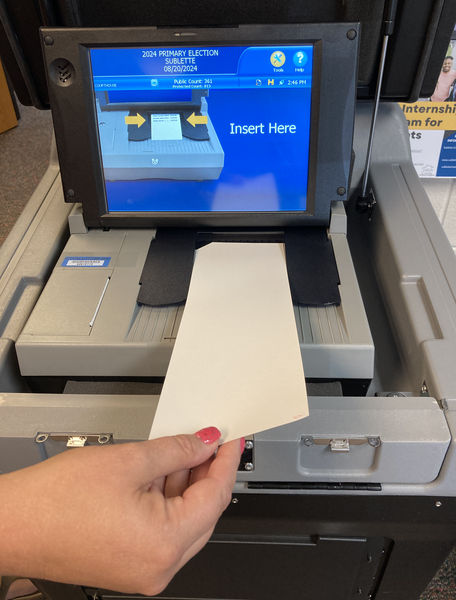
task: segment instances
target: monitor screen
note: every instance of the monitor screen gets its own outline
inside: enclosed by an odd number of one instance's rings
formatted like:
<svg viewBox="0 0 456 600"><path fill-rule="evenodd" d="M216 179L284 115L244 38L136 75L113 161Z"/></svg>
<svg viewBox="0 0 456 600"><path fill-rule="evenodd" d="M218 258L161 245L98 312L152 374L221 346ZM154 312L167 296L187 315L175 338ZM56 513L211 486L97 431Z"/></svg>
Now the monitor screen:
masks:
<svg viewBox="0 0 456 600"><path fill-rule="evenodd" d="M301 45L230 45L139 47L106 47L89 49L98 136L108 213L275 212L310 212L309 165L311 150L312 87L315 53L313 43Z"/></svg>

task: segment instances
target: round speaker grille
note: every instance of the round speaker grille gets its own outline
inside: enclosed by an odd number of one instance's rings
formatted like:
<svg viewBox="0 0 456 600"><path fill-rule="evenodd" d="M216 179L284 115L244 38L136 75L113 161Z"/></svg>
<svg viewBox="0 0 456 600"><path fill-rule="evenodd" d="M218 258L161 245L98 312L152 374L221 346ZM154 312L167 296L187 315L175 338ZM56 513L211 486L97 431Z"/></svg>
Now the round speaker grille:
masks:
<svg viewBox="0 0 456 600"><path fill-rule="evenodd" d="M60 58L53 61L51 65L51 75L54 82L58 85L62 87L66 87L70 86L73 82L75 74L74 68L71 62L64 58Z"/></svg>

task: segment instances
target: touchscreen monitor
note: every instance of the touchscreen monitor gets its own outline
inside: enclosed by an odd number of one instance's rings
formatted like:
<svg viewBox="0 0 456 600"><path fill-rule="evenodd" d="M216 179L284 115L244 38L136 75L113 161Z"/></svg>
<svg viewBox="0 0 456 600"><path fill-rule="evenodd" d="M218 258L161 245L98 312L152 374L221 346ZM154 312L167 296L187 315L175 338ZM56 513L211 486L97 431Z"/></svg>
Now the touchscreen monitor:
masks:
<svg viewBox="0 0 456 600"><path fill-rule="evenodd" d="M332 201L347 199L352 151L359 31L358 23L317 23L281 25L244 25L215 28L42 28L41 32L65 201L80 202L87 227L175 227L276 230L288 226L328 225Z"/></svg>
<svg viewBox="0 0 456 600"><path fill-rule="evenodd" d="M315 51L312 44L234 45L98 48L89 49L99 144L108 212L245 212L308 211L313 71Z"/></svg>

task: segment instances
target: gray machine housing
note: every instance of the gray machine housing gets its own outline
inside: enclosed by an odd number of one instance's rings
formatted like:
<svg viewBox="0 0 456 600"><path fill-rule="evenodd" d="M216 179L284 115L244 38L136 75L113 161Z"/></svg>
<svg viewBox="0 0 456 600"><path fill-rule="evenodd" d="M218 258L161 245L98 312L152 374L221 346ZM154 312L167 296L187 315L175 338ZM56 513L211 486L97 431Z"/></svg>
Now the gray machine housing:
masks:
<svg viewBox="0 0 456 600"><path fill-rule="evenodd" d="M141 273L155 230L86 230L78 206L70 214L70 230L85 233L72 233L33 311L16 344L16 350L22 375L29 376L131 377L161 377L165 376L184 306L153 307L137 304ZM329 231L339 272L341 305L322 308L294 306L306 377L311 378L339 379L373 379L374 348L346 237L346 217L342 202L335 202L332 209L333 217ZM93 257L105 257L105 266L94 267ZM74 266L67 266L73 257L79 257Z"/></svg>

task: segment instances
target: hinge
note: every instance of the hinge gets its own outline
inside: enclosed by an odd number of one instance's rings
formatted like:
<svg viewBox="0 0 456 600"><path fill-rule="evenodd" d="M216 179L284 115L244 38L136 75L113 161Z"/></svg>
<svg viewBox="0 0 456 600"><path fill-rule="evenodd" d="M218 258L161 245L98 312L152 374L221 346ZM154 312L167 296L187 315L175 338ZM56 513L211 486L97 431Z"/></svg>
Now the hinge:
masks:
<svg viewBox="0 0 456 600"><path fill-rule="evenodd" d="M377 203L375 196L372 189L364 196L359 196L356 202L356 209L361 213L366 213L369 221L373 220L372 219L373 212Z"/></svg>

